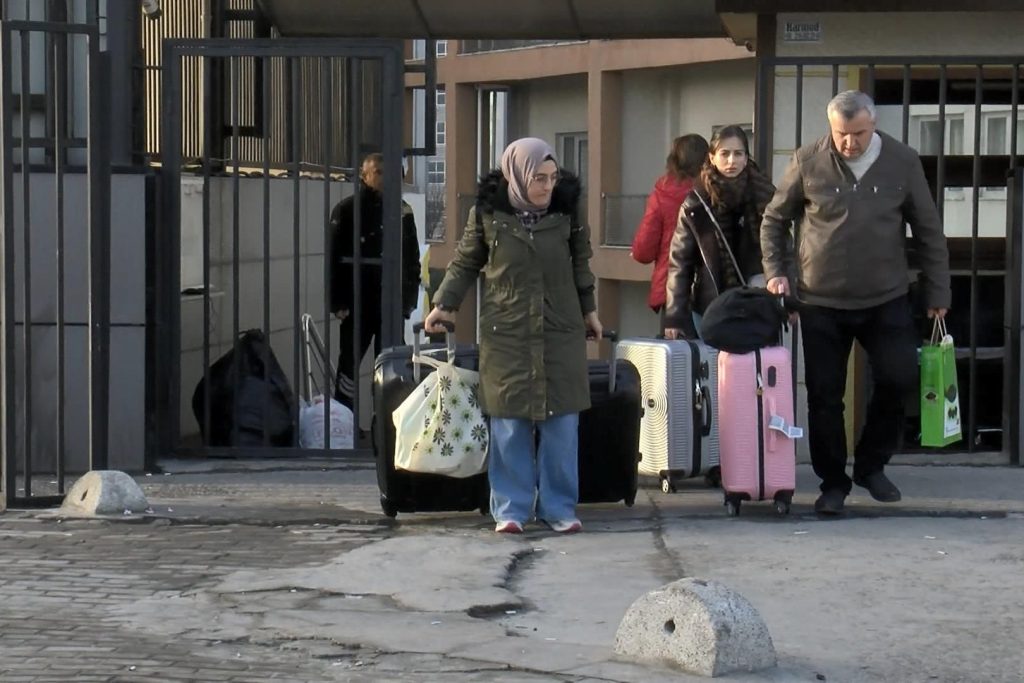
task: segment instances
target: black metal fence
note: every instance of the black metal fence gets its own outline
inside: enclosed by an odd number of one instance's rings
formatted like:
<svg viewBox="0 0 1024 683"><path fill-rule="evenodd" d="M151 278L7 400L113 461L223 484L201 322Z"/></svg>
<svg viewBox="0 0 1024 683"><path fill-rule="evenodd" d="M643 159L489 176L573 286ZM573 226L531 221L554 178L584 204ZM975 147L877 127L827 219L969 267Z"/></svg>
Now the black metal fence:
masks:
<svg viewBox="0 0 1024 683"><path fill-rule="evenodd" d="M298 445L299 403L290 404L292 431L285 444L276 443L265 420L259 445L242 448L233 437L227 446L209 438L217 417L211 412L211 365L219 352L240 353L240 337L247 329L259 329L296 390L302 383L302 315L309 312L320 325L327 355L336 351L328 290L338 263L331 262L328 224L332 209L343 196L353 196L352 258L353 280L352 339L358 361L362 329L367 319L362 274L375 267L383 272L381 291L371 293L383 312L378 338L386 347L402 339L399 271L401 263L400 197L401 169L402 47L400 42L304 39L244 40L165 40L163 61L161 210L156 243L152 401L155 411L153 455L280 457L311 454ZM361 212L357 171L363 157L376 151L384 158L382 257L360 256ZM270 121L278 110L290 123L284 138L261 137L258 164L250 164L244 142L241 74L255 63L262 70L264 86L256 105ZM212 75L218 71L226 75L228 125L222 158L214 148L215 102L219 96ZM202 195L192 231L187 230L186 188L190 185ZM232 419L237 437L240 372L228 377L236 401ZM368 457L367 450L338 451L324 444L324 457ZM260 390L269 393L272 369L263 350ZM283 145L284 173L271 174L274 144ZM185 138L202 141L197 159L184 143ZM314 156L321 173L310 176L307 155ZM184 282L182 273L193 266L196 282ZM202 438L190 438L185 425L197 426ZM357 391L353 408L357 425L361 406ZM188 112L194 102L202 103L196 120ZM325 423L330 424L330 404L323 402ZM327 370L320 386L335 386ZM187 399L197 380L201 380L190 404ZM310 140L318 141L318 150L307 147ZM275 399L265 392L264 407ZM358 367L345 369L358 379ZM195 310L191 319L185 311L190 304Z"/></svg>
<svg viewBox="0 0 1024 683"><path fill-rule="evenodd" d="M946 58L896 57L792 57L762 58L758 74L757 158L778 177L794 149L827 133L825 107L829 99L843 89L861 89L874 97L878 110L878 127L918 151L944 224L951 260L953 305L947 321L956 342L965 441L948 449L1005 450L1003 415L1006 409L1003 397L1020 378L1006 372L1019 364L1004 337L1004 321L1020 304L1020 284L1007 258L1007 237L1014 223L1007 220L1007 172L1018 164L1018 141L1024 125L1020 108L1022 56L1015 58L968 57ZM916 440L916 396L908 397L905 447L911 450ZM913 244L909 237L910 264L914 267ZM928 321L919 319L924 337Z"/></svg>
<svg viewBox="0 0 1024 683"><path fill-rule="evenodd" d="M3 224L0 290L0 373L2 377L2 499L9 506L52 505L63 497L69 455L84 446L84 462L75 463L74 469L102 469L107 464L108 426L110 233L109 228L109 142L102 115L107 88L96 25L9 20L0 22L0 119L2 123L2 204Z"/></svg>

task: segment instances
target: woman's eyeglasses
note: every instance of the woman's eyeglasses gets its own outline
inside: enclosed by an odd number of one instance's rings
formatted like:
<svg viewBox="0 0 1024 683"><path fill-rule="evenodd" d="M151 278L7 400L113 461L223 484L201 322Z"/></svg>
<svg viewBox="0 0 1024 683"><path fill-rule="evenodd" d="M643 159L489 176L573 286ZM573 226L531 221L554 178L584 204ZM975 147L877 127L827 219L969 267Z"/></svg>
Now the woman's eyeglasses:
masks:
<svg viewBox="0 0 1024 683"><path fill-rule="evenodd" d="M534 174L531 178L531 182L541 185L545 185L549 184L554 185L560 180L560 176L557 172L552 174Z"/></svg>

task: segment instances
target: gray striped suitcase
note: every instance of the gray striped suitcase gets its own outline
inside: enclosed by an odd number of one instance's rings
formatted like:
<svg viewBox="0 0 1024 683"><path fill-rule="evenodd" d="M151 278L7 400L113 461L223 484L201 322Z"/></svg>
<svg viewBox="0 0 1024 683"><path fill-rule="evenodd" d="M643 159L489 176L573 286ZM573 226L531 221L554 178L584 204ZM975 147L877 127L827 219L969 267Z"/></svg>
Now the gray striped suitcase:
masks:
<svg viewBox="0 0 1024 683"><path fill-rule="evenodd" d="M677 482L683 479L704 475L708 484L717 486L719 481L719 451L716 419L717 405L717 351L698 341L632 338L623 340L617 345L616 356L632 363L638 369L641 381L641 400L644 411L640 431L640 446L641 458L638 468L640 474L659 477L664 492L675 491Z"/></svg>

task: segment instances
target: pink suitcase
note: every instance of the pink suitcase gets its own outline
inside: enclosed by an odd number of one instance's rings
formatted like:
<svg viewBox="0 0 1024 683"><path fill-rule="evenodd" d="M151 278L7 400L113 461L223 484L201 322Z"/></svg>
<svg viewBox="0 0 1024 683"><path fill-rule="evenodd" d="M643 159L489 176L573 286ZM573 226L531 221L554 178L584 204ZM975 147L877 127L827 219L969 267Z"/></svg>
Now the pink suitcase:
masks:
<svg viewBox="0 0 1024 683"><path fill-rule="evenodd" d="M788 514L795 487L795 440L803 433L794 426L794 392L791 357L788 348L776 346L745 354L718 353L718 424L719 428L721 477L727 511L730 516L738 515L742 500L773 500L778 514Z"/></svg>

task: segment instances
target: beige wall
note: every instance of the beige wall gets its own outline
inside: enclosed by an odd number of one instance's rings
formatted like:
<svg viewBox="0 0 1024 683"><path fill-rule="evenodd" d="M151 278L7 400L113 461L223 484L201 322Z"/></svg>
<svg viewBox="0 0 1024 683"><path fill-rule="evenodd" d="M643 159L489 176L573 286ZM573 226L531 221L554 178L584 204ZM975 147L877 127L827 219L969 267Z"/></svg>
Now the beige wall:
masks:
<svg viewBox="0 0 1024 683"><path fill-rule="evenodd" d="M555 146L557 133L587 132L587 77L582 74L574 76L540 79L524 83L515 89L513 97L521 102L513 106L520 119L514 123L513 135L540 137Z"/></svg>
<svg viewBox="0 0 1024 683"><path fill-rule="evenodd" d="M832 56L866 55L870 56L935 55L1020 55L1022 46L1021 36L1024 31L1024 11L979 13L961 12L897 13L821 13L779 14L776 49L779 56L827 55ZM817 43L785 43L782 39L786 21L808 21L821 20L821 41Z"/></svg>
<svg viewBox="0 0 1024 683"><path fill-rule="evenodd" d="M655 179L664 171L664 159L672 139L678 135L694 132L710 138L714 126L735 123L750 124L753 119L755 66L753 58L667 68L626 72L623 76L623 161L622 192L626 194L644 194L649 192Z"/></svg>

